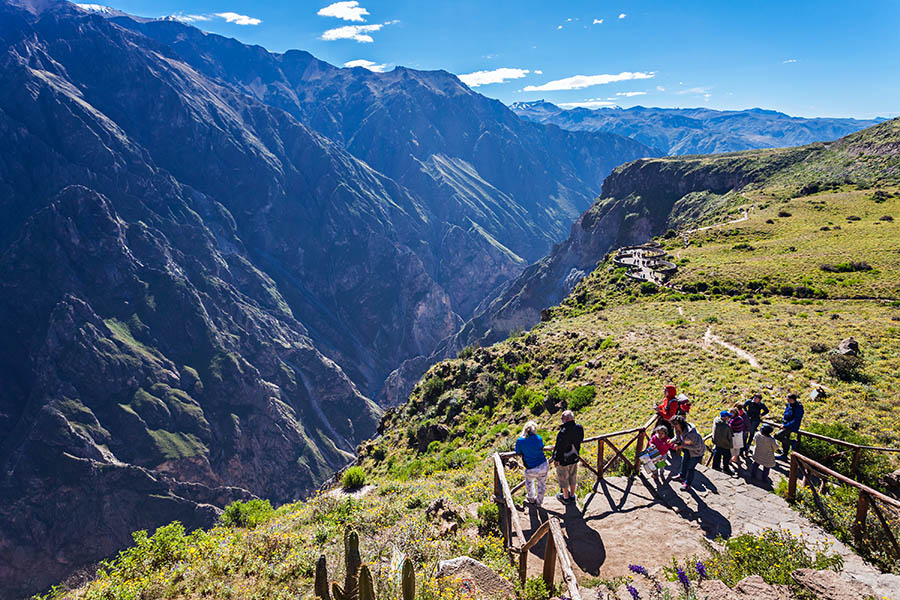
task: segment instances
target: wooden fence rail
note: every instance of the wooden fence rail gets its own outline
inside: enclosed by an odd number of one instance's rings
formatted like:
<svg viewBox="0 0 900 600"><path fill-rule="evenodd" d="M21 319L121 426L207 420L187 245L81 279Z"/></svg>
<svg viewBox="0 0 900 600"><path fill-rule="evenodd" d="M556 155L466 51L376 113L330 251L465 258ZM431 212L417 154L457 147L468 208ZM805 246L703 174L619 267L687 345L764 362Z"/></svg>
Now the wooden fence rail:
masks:
<svg viewBox="0 0 900 600"><path fill-rule="evenodd" d="M823 478L829 477L859 490L855 519L851 531L858 545L864 544L867 531L867 515L870 508L873 510L891 547L888 554L892 553L900 561L900 547L884 513L877 503L881 502L895 510L900 511L900 502L848 477L834 471L795 451L791 454L790 471L788 486L788 501L796 500L797 483L802 471L802 479L812 492L815 504L826 520L836 529L831 516L828 512L809 476L812 472Z"/></svg>

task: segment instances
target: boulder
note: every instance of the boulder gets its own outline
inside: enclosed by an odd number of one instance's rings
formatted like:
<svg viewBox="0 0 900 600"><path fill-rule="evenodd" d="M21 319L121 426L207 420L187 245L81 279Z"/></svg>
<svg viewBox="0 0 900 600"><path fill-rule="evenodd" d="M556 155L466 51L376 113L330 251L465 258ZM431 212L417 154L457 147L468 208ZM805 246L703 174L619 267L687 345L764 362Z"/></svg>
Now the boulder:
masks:
<svg viewBox="0 0 900 600"><path fill-rule="evenodd" d="M844 339L840 342L837 348L837 352L838 354L855 356L859 356L859 344L853 337Z"/></svg>
<svg viewBox="0 0 900 600"><path fill-rule="evenodd" d="M870 597L879 597L872 587L859 581L845 579L835 572L831 571L820 571L812 569L798 569L791 574L794 581L818 600L859 600Z"/></svg>
<svg viewBox="0 0 900 600"><path fill-rule="evenodd" d="M449 429L445 426L441 424L432 424L420 426L416 432L416 440L419 452L423 452L427 450L429 445L432 441L443 441L449 436Z"/></svg>
<svg viewBox="0 0 900 600"><path fill-rule="evenodd" d="M464 510L460 507L454 504L445 498L439 498L431 503L426 509L426 516L431 519L438 521L440 528L439 535L442 537L449 534L455 533L458 529L459 525L464 519Z"/></svg>
<svg viewBox="0 0 900 600"><path fill-rule="evenodd" d="M451 580L463 595L489 600L501 598L515 599L515 587L511 582L482 563L468 556L464 556L442 561L438 564L437 575L439 579Z"/></svg>
<svg viewBox="0 0 900 600"><path fill-rule="evenodd" d="M791 600L792 597L789 586L772 585L765 582L761 576L753 575L742 580L735 585L734 591L740 594L742 598L757 600Z"/></svg>
<svg viewBox="0 0 900 600"><path fill-rule="evenodd" d="M892 492L893 495L900 496L900 469L898 469L890 474L884 475L881 479L881 483Z"/></svg>

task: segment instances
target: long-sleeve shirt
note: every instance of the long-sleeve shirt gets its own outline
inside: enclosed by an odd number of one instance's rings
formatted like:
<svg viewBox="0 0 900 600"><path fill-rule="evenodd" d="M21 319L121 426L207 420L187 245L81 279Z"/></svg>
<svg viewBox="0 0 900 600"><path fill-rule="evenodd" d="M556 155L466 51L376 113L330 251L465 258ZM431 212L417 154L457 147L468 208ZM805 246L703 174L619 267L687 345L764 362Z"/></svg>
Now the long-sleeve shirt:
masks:
<svg viewBox="0 0 900 600"><path fill-rule="evenodd" d="M652 434L650 441L654 445L661 455L665 455L674 448L674 444L672 442L669 438L663 438L656 434Z"/></svg>
<svg viewBox="0 0 900 600"><path fill-rule="evenodd" d="M527 470L541 465L547 461L543 451L544 443L540 435L536 434L533 434L517 438L515 446L515 452L523 456L523 461Z"/></svg>
<svg viewBox="0 0 900 600"><path fill-rule="evenodd" d="M688 453L692 457L702 457L705 452L706 448L702 437L694 425L690 425L688 431L683 435L679 435L675 438L677 443L683 444Z"/></svg>
<svg viewBox="0 0 900 600"><path fill-rule="evenodd" d="M747 429L747 425L746 420L743 416L736 414L729 422L730 427L734 433L741 433Z"/></svg>
<svg viewBox="0 0 900 600"><path fill-rule="evenodd" d="M762 402L755 402L751 399L746 401L744 404L744 408L748 421L757 423L761 422L762 418L770 412L768 407Z"/></svg>
<svg viewBox="0 0 900 600"><path fill-rule="evenodd" d="M556 461L561 465L570 465L578 462L582 442L584 438L584 431L582 426L572 421L568 421L562 425L557 435L556 441L553 452L552 459Z"/></svg>
<svg viewBox="0 0 900 600"><path fill-rule="evenodd" d="M793 431L797 431L800 429L802 420L804 415L804 409L802 405L799 401L795 401L786 405L782 421L784 428Z"/></svg>

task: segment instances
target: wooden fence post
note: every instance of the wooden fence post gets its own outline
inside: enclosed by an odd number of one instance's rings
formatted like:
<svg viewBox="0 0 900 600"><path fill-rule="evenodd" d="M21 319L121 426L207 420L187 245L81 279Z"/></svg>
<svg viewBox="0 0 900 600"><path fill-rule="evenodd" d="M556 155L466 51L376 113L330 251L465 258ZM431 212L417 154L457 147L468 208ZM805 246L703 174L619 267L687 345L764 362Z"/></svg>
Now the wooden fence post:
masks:
<svg viewBox="0 0 900 600"><path fill-rule="evenodd" d="M851 477L856 480L858 476L858 471L860 459L861 449L862 448L858 447L854 450L851 468Z"/></svg>
<svg viewBox="0 0 900 600"><path fill-rule="evenodd" d="M557 550L554 537L553 535L548 535L545 549L543 567L543 578L548 590L552 590L554 582L557 557Z"/></svg>
<svg viewBox="0 0 900 600"><path fill-rule="evenodd" d="M795 499L797 482L797 477L799 466L799 461L793 452L791 456L787 500L792 501Z"/></svg>
<svg viewBox="0 0 900 600"><path fill-rule="evenodd" d="M864 491L859 490L858 500L855 521L850 529L857 544L861 546L863 543L866 531L866 521L869 504L868 496Z"/></svg>
<svg viewBox="0 0 900 600"><path fill-rule="evenodd" d="M597 463L598 483L604 476L604 469L605 463L604 456L604 452L605 446L604 441L602 438L598 440Z"/></svg>
<svg viewBox="0 0 900 600"><path fill-rule="evenodd" d="M639 455L640 455L644 448L645 437L645 433L642 429L638 434L635 453L634 466L633 465L635 478L639 475L640 461Z"/></svg>

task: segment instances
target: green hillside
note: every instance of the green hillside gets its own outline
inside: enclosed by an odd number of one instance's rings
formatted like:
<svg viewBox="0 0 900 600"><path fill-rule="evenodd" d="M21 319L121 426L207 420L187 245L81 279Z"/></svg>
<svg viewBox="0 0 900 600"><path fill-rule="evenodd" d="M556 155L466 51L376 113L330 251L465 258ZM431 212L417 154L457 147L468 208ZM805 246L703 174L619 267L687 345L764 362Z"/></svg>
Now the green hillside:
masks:
<svg viewBox="0 0 900 600"><path fill-rule="evenodd" d="M305 501L270 510L257 506L261 524L246 528L247 517L232 514L220 528L184 535L173 526L149 540L143 537L114 564L105 565L91 582L56 595L72 598L293 598L311 595L316 559L324 552L330 565L341 564L341 536L347 524L361 532L363 560L379 566L379 595L396 597L386 572L395 546L419 565L419 599L454 596L434 579L435 562L467 553L513 579L496 527L490 467L485 459L494 451L510 449L524 422L533 417L551 440L563 405L574 408L588 435L645 423L664 385L671 382L693 399L692 419L705 433L718 411L758 390L777 415L788 392L798 393L806 406L806 424L838 422L876 445L900 446L900 166L900 123L895 119L830 145L730 155L642 161L680 168L695 162L737 161L754 165L739 193L718 191L681 197L671 217L672 232L658 238L679 268L666 288L633 281L607 257L536 327L488 348L466 348L458 358L434 365L415 388L407 404L386 413L379 430L384 434L360 446L360 466L370 487L351 495L336 488ZM834 361L831 351L848 336L858 340L863 360L849 369ZM427 509L442 497L460 516L454 526ZM811 401L808 394L819 387L827 392L823 400ZM587 474L580 483L585 489L593 480ZM691 228L709 225L713 228L688 233Z"/></svg>

